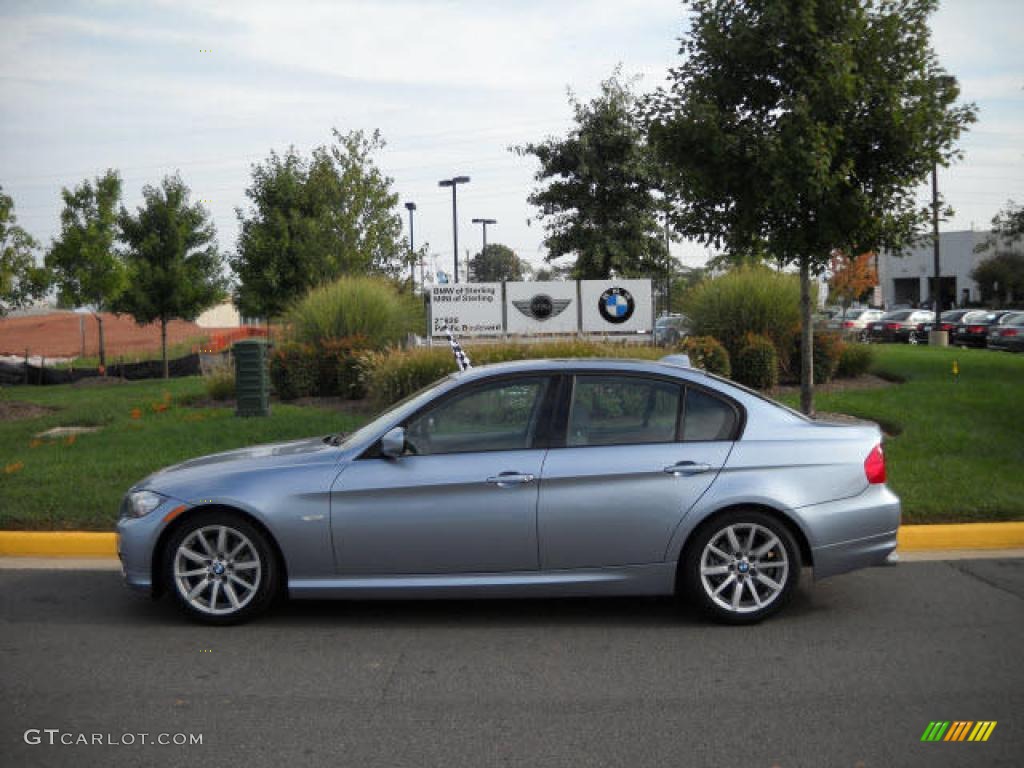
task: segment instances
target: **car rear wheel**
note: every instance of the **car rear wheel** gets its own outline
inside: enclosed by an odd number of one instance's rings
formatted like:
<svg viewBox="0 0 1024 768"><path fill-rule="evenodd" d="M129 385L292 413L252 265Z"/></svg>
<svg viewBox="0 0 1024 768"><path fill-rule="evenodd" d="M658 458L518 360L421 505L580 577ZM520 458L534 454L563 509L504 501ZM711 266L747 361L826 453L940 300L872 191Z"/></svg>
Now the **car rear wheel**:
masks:
<svg viewBox="0 0 1024 768"><path fill-rule="evenodd" d="M241 515L228 512L204 513L185 521L168 542L165 559L165 576L167 585L177 604L191 618L210 624L230 624L247 620L265 609L274 597L278 584L278 569L272 548L265 535Z"/></svg>
<svg viewBox="0 0 1024 768"><path fill-rule="evenodd" d="M740 510L718 516L698 531L687 547L682 570L683 585L694 603L713 618L724 623L737 624L755 623L780 610L791 598L798 582L801 565L799 549L792 535L784 525L771 516L755 510L746 511Z"/></svg>

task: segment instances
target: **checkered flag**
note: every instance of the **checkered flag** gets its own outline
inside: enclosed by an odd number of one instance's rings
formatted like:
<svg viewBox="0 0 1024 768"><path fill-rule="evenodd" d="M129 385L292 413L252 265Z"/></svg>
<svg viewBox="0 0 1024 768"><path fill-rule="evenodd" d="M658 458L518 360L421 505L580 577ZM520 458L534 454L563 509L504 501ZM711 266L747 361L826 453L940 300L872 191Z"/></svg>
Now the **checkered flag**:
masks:
<svg viewBox="0 0 1024 768"><path fill-rule="evenodd" d="M457 364L460 371L468 370L472 367L471 362L459 343L452 334L451 328L445 328L450 345Z"/></svg>

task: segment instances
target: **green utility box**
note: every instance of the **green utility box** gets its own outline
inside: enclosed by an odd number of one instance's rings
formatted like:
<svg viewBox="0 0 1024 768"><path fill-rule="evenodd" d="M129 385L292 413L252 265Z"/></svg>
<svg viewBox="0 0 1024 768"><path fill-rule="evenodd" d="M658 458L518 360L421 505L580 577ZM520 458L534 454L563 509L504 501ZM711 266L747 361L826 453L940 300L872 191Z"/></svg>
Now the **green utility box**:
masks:
<svg viewBox="0 0 1024 768"><path fill-rule="evenodd" d="M268 361L268 346L266 340L259 338L251 338L236 342L232 348L235 364L236 399L237 401L236 416L270 416L270 385Z"/></svg>

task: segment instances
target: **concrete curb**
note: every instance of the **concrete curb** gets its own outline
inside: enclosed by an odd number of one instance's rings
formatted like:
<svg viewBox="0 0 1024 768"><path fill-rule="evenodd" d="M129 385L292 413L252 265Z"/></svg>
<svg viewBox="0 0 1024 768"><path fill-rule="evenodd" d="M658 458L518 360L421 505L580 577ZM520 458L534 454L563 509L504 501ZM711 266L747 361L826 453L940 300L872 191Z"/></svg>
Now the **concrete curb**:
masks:
<svg viewBox="0 0 1024 768"><path fill-rule="evenodd" d="M956 550L979 550L1024 548L1024 522L986 523L901 526L898 536L898 549L902 552ZM0 531L0 556L51 557L117 557L115 533L74 531L60 532L28 531Z"/></svg>

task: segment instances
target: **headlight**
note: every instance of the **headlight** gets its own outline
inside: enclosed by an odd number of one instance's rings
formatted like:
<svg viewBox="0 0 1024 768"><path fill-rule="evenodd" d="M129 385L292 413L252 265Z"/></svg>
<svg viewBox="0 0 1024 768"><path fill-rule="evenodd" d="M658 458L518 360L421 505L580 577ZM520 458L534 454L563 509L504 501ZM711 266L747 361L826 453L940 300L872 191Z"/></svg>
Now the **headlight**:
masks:
<svg viewBox="0 0 1024 768"><path fill-rule="evenodd" d="M154 492L146 490L132 492L126 496L121 506L121 513L122 517L142 517L148 514L158 507L164 501L164 497Z"/></svg>

